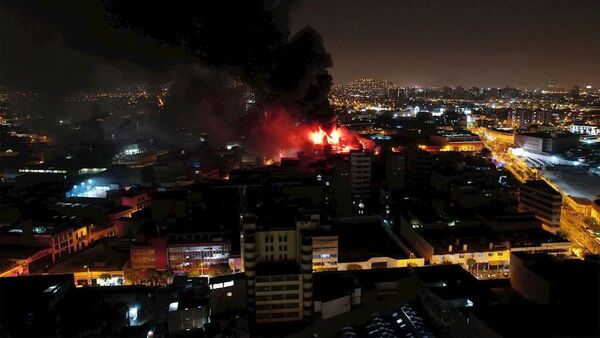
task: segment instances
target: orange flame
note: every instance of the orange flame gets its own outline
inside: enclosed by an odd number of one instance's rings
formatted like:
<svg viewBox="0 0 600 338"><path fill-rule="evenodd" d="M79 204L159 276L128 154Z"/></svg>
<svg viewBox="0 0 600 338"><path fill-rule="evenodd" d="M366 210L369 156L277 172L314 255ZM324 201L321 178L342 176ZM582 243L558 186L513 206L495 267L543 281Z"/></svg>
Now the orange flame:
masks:
<svg viewBox="0 0 600 338"><path fill-rule="evenodd" d="M308 138L314 145L329 145L334 152L342 153L346 153L352 150L358 150L363 148L367 149L372 148L372 141L361 138L355 133L343 128L335 128L329 133L325 132L320 126L317 131L309 131Z"/></svg>

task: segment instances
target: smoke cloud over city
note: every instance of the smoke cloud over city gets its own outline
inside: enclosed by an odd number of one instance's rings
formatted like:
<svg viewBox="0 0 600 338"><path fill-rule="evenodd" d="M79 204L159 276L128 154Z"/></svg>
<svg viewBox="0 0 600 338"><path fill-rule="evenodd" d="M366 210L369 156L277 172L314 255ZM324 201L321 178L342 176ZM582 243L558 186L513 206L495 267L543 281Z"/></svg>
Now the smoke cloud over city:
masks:
<svg viewBox="0 0 600 338"><path fill-rule="evenodd" d="M162 4L112 1L60 2L45 2L2 3L2 33L9 44L3 48L0 81L12 88L33 90L40 95L39 105L33 111L50 119L64 116L64 97L90 89L125 86L143 81L169 90L159 117L146 124L146 128L156 133L155 137L165 140L177 136L178 129L196 127L221 143L246 130L251 131L263 124L259 119L270 118L271 111L283 111L299 122L331 123L335 118L326 98L333 82L326 68L333 66L331 58L324 48L321 36L313 28L307 27L292 35L289 30L289 19L293 1L270 1L265 4L245 1L221 3L189 2L166 8ZM246 120L256 124L239 127L244 108L244 93L252 91L256 109ZM72 119L83 120L89 116L80 111Z"/></svg>

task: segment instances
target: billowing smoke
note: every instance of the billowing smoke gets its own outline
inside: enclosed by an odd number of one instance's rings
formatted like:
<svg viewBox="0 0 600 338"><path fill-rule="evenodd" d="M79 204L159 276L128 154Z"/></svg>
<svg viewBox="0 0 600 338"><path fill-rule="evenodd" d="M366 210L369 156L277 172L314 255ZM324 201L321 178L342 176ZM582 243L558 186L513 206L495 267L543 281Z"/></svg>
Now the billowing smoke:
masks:
<svg viewBox="0 0 600 338"><path fill-rule="evenodd" d="M174 48L182 48L197 58L202 63L225 72L241 80L252 88L258 96L259 104L264 107L279 106L300 114L306 119L330 122L334 116L326 96L331 88L332 79L327 70L332 64L331 56L324 49L321 36L313 29L308 27L290 37L288 28L290 1L269 1L262 3L254 1L214 2L199 1L183 2L175 6L165 6L160 3L140 3L115 1L106 3L106 15L114 26L137 32L147 38L163 42Z"/></svg>
<svg viewBox="0 0 600 338"><path fill-rule="evenodd" d="M110 76L98 77L98 68L110 69L120 80L129 75L132 82L141 79L158 82L170 80L171 85L164 109L155 126L157 133L173 134L180 127L198 127L224 140L246 129L253 130L252 126L238 124L243 104L241 90L231 84L240 81L252 89L256 97L257 115L268 120L272 111L284 111L295 121L306 123L317 122L324 125L335 119L326 97L333 81L327 70L332 64L331 56L324 49L321 36L309 26L291 37L288 26L292 1L182 1L175 4L149 1L67 1L3 2L2 41L13 41L2 48L2 71L0 79L3 83L31 88L57 99L97 84L98 79L114 78ZM21 38L10 36L16 31L19 26ZM23 62L21 55L27 55L29 62ZM49 110L61 110L57 104ZM18 74L27 74L23 79Z"/></svg>

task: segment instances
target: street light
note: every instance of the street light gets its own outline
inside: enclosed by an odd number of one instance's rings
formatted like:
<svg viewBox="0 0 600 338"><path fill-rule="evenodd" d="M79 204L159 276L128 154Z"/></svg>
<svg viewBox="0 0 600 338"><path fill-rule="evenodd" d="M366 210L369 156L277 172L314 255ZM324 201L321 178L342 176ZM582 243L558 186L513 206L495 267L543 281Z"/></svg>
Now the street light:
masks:
<svg viewBox="0 0 600 338"><path fill-rule="evenodd" d="M91 286L91 273L89 268L88 265L87 265L82 266L86 269L87 269L88 275L88 286Z"/></svg>

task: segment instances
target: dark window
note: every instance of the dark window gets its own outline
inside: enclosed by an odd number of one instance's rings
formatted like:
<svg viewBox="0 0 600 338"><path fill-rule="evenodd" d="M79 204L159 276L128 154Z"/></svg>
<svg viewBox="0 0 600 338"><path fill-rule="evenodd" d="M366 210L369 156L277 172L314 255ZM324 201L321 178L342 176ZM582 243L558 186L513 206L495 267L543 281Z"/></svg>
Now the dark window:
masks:
<svg viewBox="0 0 600 338"><path fill-rule="evenodd" d="M286 300L294 299L298 299L299 298L299 294L295 293L289 293L291 294L286 294Z"/></svg>

